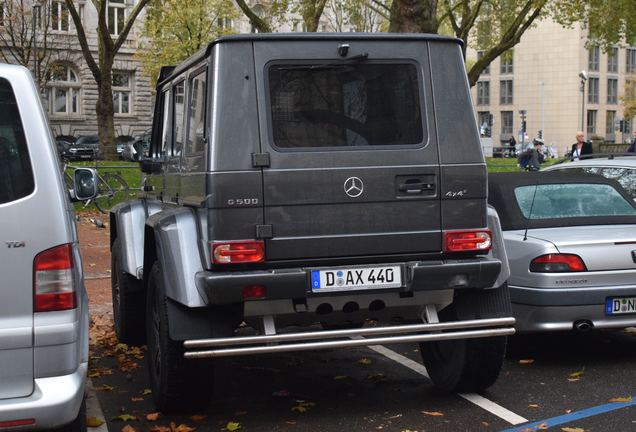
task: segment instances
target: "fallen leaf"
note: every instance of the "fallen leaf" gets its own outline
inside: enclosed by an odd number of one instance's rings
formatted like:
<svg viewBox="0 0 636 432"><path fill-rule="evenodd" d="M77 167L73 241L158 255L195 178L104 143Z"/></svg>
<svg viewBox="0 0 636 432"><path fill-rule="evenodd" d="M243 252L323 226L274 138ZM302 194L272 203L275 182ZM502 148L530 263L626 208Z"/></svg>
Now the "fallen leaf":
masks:
<svg viewBox="0 0 636 432"><path fill-rule="evenodd" d="M296 421L286 421L286 424L292 425L296 425Z"/></svg>
<svg viewBox="0 0 636 432"><path fill-rule="evenodd" d="M345 380L349 379L349 377L345 375L339 375L334 377L334 380Z"/></svg>
<svg viewBox="0 0 636 432"><path fill-rule="evenodd" d="M489 423L485 421L483 421L481 422L484 427L489 427Z"/></svg>
<svg viewBox="0 0 636 432"><path fill-rule="evenodd" d="M202 415L198 414L200 415L193 415L189 417L190 419L191 420L195 422L202 422L206 420L207 419L207 415Z"/></svg>
<svg viewBox="0 0 636 432"><path fill-rule="evenodd" d="M410 429L402 429L401 432L418 432Z"/></svg>
<svg viewBox="0 0 636 432"><path fill-rule="evenodd" d="M576 428L564 427L560 429L564 432L585 432L585 430L581 428Z"/></svg>
<svg viewBox="0 0 636 432"><path fill-rule="evenodd" d="M307 408L299 405L300 406L296 406L292 407L292 411L298 412L299 413L303 413L307 411Z"/></svg>
<svg viewBox="0 0 636 432"><path fill-rule="evenodd" d="M535 360L533 359L520 359L519 362L519 364L533 364Z"/></svg>
<svg viewBox="0 0 636 432"><path fill-rule="evenodd" d="M377 382L384 380L387 377L382 373L375 373L367 375L367 379L372 381Z"/></svg>
<svg viewBox="0 0 636 432"><path fill-rule="evenodd" d="M539 408L539 405L537 404L529 404L528 407L531 408Z"/></svg>
<svg viewBox="0 0 636 432"><path fill-rule="evenodd" d="M90 268L91 267L95 267L97 265L94 263L89 263Z"/></svg>
<svg viewBox="0 0 636 432"><path fill-rule="evenodd" d="M628 402L632 402L632 397L630 396L626 397L618 397L610 399L609 402L624 402L622 403Z"/></svg>
<svg viewBox="0 0 636 432"><path fill-rule="evenodd" d="M131 400L133 402L139 402L144 401L144 398L140 397L132 397Z"/></svg>
<svg viewBox="0 0 636 432"><path fill-rule="evenodd" d="M236 422L228 422L226 426L226 429L231 432L241 429L241 427L240 423Z"/></svg>
<svg viewBox="0 0 636 432"><path fill-rule="evenodd" d="M96 428L100 426L105 423L105 421L99 418L95 417L87 417L86 422L87 426L92 428Z"/></svg>
<svg viewBox="0 0 636 432"><path fill-rule="evenodd" d="M137 432L135 428L129 425L125 425L121 430L121 432Z"/></svg>
<svg viewBox="0 0 636 432"><path fill-rule="evenodd" d="M110 391L114 390L114 387L106 384L103 384L103 385L99 387L95 387L94 390L99 391Z"/></svg>
<svg viewBox="0 0 636 432"><path fill-rule="evenodd" d="M542 423L535 427L539 430L545 430L549 428L548 424L546 423Z"/></svg>
<svg viewBox="0 0 636 432"><path fill-rule="evenodd" d="M117 421L136 421L137 419L138 418L134 416L129 414L121 414L121 415L114 417L110 420Z"/></svg>
<svg viewBox="0 0 636 432"><path fill-rule="evenodd" d="M421 413L430 416L443 416L445 415L441 412L435 411L431 412L427 411L421 411Z"/></svg>
<svg viewBox="0 0 636 432"><path fill-rule="evenodd" d="M153 412L155 413L150 413L146 415L146 420L149 421L155 421L159 418L160 414L159 412Z"/></svg>
<svg viewBox="0 0 636 432"><path fill-rule="evenodd" d="M573 378L571 379L577 378L581 378L583 376L584 372L584 367L582 370L569 374L569 378Z"/></svg>
<svg viewBox="0 0 636 432"><path fill-rule="evenodd" d="M172 432L172 427L160 426L155 425L150 430L150 432Z"/></svg>
<svg viewBox="0 0 636 432"><path fill-rule="evenodd" d="M174 432L191 432L197 430L184 424L180 424L179 426L174 427L175 425L175 423L171 422L171 426Z"/></svg>
<svg viewBox="0 0 636 432"><path fill-rule="evenodd" d="M362 358L358 360L357 363L361 365L367 365L371 364L371 360L367 358Z"/></svg>

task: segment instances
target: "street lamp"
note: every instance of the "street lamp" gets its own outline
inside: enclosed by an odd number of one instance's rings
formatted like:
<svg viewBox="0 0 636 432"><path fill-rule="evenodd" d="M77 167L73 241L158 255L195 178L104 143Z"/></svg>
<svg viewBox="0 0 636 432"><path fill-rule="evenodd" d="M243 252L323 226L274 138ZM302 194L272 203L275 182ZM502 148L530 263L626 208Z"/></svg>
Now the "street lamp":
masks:
<svg viewBox="0 0 636 432"><path fill-rule="evenodd" d="M588 78L587 71L583 70L579 73L580 81L580 87L582 102L581 125L581 126L580 130L585 133L585 85Z"/></svg>

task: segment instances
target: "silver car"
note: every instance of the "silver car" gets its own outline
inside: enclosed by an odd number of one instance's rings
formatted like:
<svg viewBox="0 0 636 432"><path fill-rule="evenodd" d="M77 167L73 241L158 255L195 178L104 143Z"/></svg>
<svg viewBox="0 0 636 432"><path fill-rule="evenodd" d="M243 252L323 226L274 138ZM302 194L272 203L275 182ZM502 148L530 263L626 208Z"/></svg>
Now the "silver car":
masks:
<svg viewBox="0 0 636 432"><path fill-rule="evenodd" d="M489 175L489 201L499 212L511 272L509 283L512 305L517 331L522 332L601 328L622 328L636 325L636 203L616 181L599 176L573 172L563 173L544 173L503 173Z"/></svg>
<svg viewBox="0 0 636 432"><path fill-rule="evenodd" d="M0 64L0 104L2 108L0 119L0 275L0 430L47 430L66 425L66 431L86 430L84 394L88 355L88 309L72 207L62 177L55 145L35 86L28 70L22 67ZM89 198L95 194L95 176L93 170L81 169L75 172L74 195Z"/></svg>

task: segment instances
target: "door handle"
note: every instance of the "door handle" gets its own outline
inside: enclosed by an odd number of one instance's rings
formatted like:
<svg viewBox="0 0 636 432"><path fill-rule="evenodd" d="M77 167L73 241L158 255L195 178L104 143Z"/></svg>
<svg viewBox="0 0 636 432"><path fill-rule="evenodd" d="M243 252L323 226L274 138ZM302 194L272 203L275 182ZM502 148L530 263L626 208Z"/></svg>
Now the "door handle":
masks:
<svg viewBox="0 0 636 432"><path fill-rule="evenodd" d="M399 191L411 194L415 194L420 193L426 190L426 191L435 190L435 183L425 183L418 181L414 181L412 182L407 182L399 185Z"/></svg>

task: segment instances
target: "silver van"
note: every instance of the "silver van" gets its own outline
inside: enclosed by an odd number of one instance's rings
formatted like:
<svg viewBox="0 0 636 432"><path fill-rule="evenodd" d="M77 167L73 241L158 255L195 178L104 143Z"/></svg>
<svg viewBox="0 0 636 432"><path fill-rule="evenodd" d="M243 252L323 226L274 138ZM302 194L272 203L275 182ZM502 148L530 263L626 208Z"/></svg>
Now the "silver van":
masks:
<svg viewBox="0 0 636 432"><path fill-rule="evenodd" d="M86 430L84 393L88 356L88 304L84 284L73 208L62 175L53 139L34 83L28 69L0 63L0 430L48 430L59 427L72 431ZM88 198L94 193L95 183L94 171L82 169L74 173L74 194Z"/></svg>

